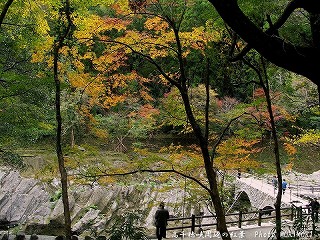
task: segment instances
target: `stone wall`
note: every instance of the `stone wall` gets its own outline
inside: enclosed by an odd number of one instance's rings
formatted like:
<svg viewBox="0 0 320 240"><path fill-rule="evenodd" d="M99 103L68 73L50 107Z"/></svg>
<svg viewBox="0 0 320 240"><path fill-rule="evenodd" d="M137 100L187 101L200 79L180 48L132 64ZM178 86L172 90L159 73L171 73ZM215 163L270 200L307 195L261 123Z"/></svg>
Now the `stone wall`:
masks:
<svg viewBox="0 0 320 240"><path fill-rule="evenodd" d="M252 207L254 207L258 209L261 209L267 206L271 206L274 207L274 204L276 200L276 194L273 195L275 196L272 196L263 192L264 191L259 191L259 189L253 187L240 181L236 181L235 186L235 196L238 196L241 192L245 192L247 194L250 201ZM282 202L282 207L289 206L291 206L283 203Z"/></svg>

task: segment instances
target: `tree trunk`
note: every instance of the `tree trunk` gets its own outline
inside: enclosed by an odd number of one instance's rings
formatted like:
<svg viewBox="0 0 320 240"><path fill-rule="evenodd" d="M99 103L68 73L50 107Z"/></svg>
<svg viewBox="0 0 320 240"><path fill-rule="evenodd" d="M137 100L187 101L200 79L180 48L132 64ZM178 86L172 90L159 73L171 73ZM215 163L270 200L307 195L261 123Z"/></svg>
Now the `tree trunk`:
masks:
<svg viewBox="0 0 320 240"><path fill-rule="evenodd" d="M13 0L8 0L4 6L2 11L0 15L0 28L2 24L6 14L7 14L9 8L13 2Z"/></svg>
<svg viewBox="0 0 320 240"><path fill-rule="evenodd" d="M308 78L318 86L320 86L320 77L319 58L320 48L295 45L276 36L264 32L249 19L240 8L237 0L208 0L215 8L224 21L243 39L253 48L259 52L265 58L276 65L288 70L304 76ZM279 25L276 30L280 28L286 21L281 19L287 19L295 9L302 8L306 9L308 11L313 10L319 13L320 9L319 5L320 5L319 1L313 0L305 0L301 1L289 1L287 8L285 8L282 15L279 19L278 24ZM294 2L300 4L294 6Z"/></svg>
<svg viewBox="0 0 320 240"><path fill-rule="evenodd" d="M59 50L64 46L64 42L66 38L70 35L72 23L70 15L71 14L70 9L70 4L69 0L65 0L65 6L64 4L66 19L67 17L67 23L65 27L61 28L63 30L56 33L56 40L54 44L53 54L54 60L54 78L56 90L55 107L56 105L56 119L57 123L56 140L56 150L61 180L62 198L64 210L65 231L66 239L71 240L71 221L69 204L68 191L68 178L64 160L61 141L62 139L62 129L61 106L60 97L61 93L61 89L59 77L58 68Z"/></svg>
<svg viewBox="0 0 320 240"><path fill-rule="evenodd" d="M70 144L71 148L74 148L75 144L74 128L72 125L70 135Z"/></svg>
<svg viewBox="0 0 320 240"><path fill-rule="evenodd" d="M208 147L209 143L208 138L209 125L208 123L209 119L208 115L209 105L209 90L208 86L209 82L208 72L205 81L207 86L206 92L207 96L205 117L206 121L204 133L202 131L194 116L191 106L188 94L187 79L185 72L185 61L183 58L182 50L182 46L179 35L179 29L175 27L175 24L171 24L174 32L177 46L177 54L179 63L180 75L179 82L176 82L175 86L179 89L184 105L186 114L189 121L191 125L196 138L198 139L202 154L208 181L209 181L210 191L209 193L213 203L216 212L217 228L221 235L222 239L227 240L231 240L231 238L226 225L225 214L219 193L218 189L217 176L216 172L213 167L210 156ZM209 71L209 64L207 60L207 71Z"/></svg>
<svg viewBox="0 0 320 240"><path fill-rule="evenodd" d="M313 42L313 46L318 49L320 49L320 14L310 13L310 22L312 37ZM318 97L318 104L320 104L320 84L317 85ZM319 77L320 79L320 76Z"/></svg>
<svg viewBox="0 0 320 240"><path fill-rule="evenodd" d="M316 48L320 48L320 14L316 14L310 13L310 23L312 36L313 46Z"/></svg>
<svg viewBox="0 0 320 240"><path fill-rule="evenodd" d="M186 86L184 85L180 90L181 95L184 103L186 113L192 127L195 135L199 142L199 145L201 149L208 181L209 181L210 191L209 193L215 209L216 215L217 225L217 229L220 233L222 239L227 240L231 240L231 238L226 225L225 212L223 207L218 189L217 176L216 172L213 167L212 163L210 159L210 156L208 148L208 139L204 137L200 127L196 121L193 114L190 103L188 95Z"/></svg>
<svg viewBox="0 0 320 240"><path fill-rule="evenodd" d="M263 58L262 61L264 76L266 84L265 85L262 78L260 78L260 82L263 88L265 94L269 116L270 118L271 128L274 145L275 162L277 174L278 182L278 190L275 204L276 220L276 238L279 240L281 239L281 209L282 187L282 176L280 158L279 148L279 144L277 134L272 107L272 105L269 86L267 73L266 71L266 67L264 63L264 62Z"/></svg>
<svg viewBox="0 0 320 240"><path fill-rule="evenodd" d="M272 101L271 101L269 85L267 72L266 70L265 61L261 55L262 70L256 67L247 60L243 59L246 64L255 71L258 77L260 85L263 89L265 96L267 104L267 109L269 114L271 126L271 131L274 145L275 163L277 175L278 183L278 190L275 204L276 220L276 238L279 240L281 239L281 209L282 187L282 178L280 158L279 149L279 145L278 141L276 128L274 118L272 107ZM264 83L264 78L265 80L266 83Z"/></svg>
<svg viewBox="0 0 320 240"><path fill-rule="evenodd" d="M64 163L64 159L63 155L61 142L62 130L62 121L60 107L61 106L60 101L60 82L58 74L58 69L59 45L54 45L54 78L56 90L55 100L57 128L56 133L56 151L57 155L60 174L61 178L62 198L64 210L65 229L66 239L71 240L71 221L69 205L68 193L68 189L67 172Z"/></svg>
<svg viewBox="0 0 320 240"><path fill-rule="evenodd" d="M276 236L278 240L282 239L281 238L280 236L281 230L281 209L282 187L282 176L280 158L279 149L279 145L277 135L272 108L272 105L269 90L265 90L265 93L270 120L272 128L272 134L274 145L275 162L277 174L278 184L278 190L275 204L276 222Z"/></svg>

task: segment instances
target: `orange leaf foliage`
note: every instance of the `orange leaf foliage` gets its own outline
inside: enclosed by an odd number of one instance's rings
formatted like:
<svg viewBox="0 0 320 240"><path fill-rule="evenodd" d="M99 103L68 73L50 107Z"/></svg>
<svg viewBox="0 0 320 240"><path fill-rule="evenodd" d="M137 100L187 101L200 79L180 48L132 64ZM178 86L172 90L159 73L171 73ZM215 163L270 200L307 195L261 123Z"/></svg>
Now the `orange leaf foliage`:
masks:
<svg viewBox="0 0 320 240"><path fill-rule="evenodd" d="M284 143L284 148L289 155L294 155L298 152L297 151L296 147L292 144L288 143Z"/></svg>
<svg viewBox="0 0 320 240"><path fill-rule="evenodd" d="M154 108L153 106L149 104L146 104L144 105L140 108L138 113L141 117L146 118L150 118L154 115L158 115L160 112L159 110Z"/></svg>
<svg viewBox="0 0 320 240"><path fill-rule="evenodd" d="M257 88L254 93L254 97L256 100L255 105L247 108L247 112L251 114L253 116L258 120L260 124L263 124L266 128L271 129L271 122L269 113L267 110L267 105L265 100L265 96L264 92L262 88ZM274 103L271 107L272 109L273 115L275 122L282 120L292 120L293 118L286 110L278 105L275 104L280 95L279 94L281 93L275 92L271 92L270 94Z"/></svg>
<svg viewBox="0 0 320 240"><path fill-rule="evenodd" d="M253 153L261 151L261 149L254 146L258 143L258 140L253 140L249 141L244 139L234 137L227 140L220 144L217 149L218 157L215 158L215 165L220 169L226 170L237 169L241 169L254 168L258 167L259 163L251 157Z"/></svg>

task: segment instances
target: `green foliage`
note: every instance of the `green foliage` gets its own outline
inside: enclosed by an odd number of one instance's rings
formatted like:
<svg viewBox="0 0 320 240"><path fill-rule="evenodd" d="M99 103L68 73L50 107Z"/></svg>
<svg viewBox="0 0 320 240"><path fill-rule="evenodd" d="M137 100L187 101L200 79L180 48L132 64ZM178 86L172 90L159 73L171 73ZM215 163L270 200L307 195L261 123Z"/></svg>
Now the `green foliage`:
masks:
<svg viewBox="0 0 320 240"><path fill-rule="evenodd" d="M239 0L239 4L241 8L257 25L261 26L265 20L265 16L268 14L280 14L281 12L282 7L285 6L286 2L285 0L277 0L263 1L255 0L251 1L243 0Z"/></svg>
<svg viewBox="0 0 320 240"><path fill-rule="evenodd" d="M217 14L214 9L212 5L208 2L210 1L202 0L197 0L190 3L189 2L189 6L186 10L186 12L183 21L182 27L182 31L189 31L193 28L191 27L205 26L207 22L215 20L215 21L220 23L221 24L220 20L217 19Z"/></svg>
<svg viewBox="0 0 320 240"><path fill-rule="evenodd" d="M85 88L94 92L92 85L96 80L97 75L102 76L103 80L101 85L107 84L112 70L99 73L97 67L107 65L109 60L113 68L116 62L106 57L120 49L114 45L110 46L97 40L102 34L106 39L120 37L128 30L151 34L155 39L163 34L168 40L167 48L175 47L169 31L162 29L156 31L144 28L145 21L152 18L146 15L138 16L129 14L133 21L127 29L105 29L100 34L98 28L90 33L94 40L91 44L77 42L77 48L70 50L61 60L61 73L63 82L62 103L62 110L64 137L69 140L69 135L73 129L79 140L85 141L85 136L92 138L99 135L110 142L115 142L121 137L134 138L133 147L143 148L147 145L144 140L157 133L159 129L166 133L191 133L192 131L186 117L184 107L178 91L167 85L160 83L155 67L141 56L134 55L129 51L120 67L115 72L120 74L120 81L133 69L138 73L126 86L116 86L110 89L109 95L115 92L123 93L125 88L134 93L126 100L111 108L104 108L98 100L84 114L79 111L89 96L83 93ZM15 2L6 18L6 22L0 30L0 122L0 142L7 145L22 141L28 144L54 136L55 124L53 102L53 84L48 56L52 48L52 40L49 36L50 26L56 21L57 11L62 5L58 1L26 2L19 0ZM231 40L229 33L224 28L224 22L217 19L218 15L208 1L204 0L184 1L172 1L160 0L163 7L157 14L163 14L173 20L179 22L182 16L181 34L199 27L205 32L212 34L213 38L203 50L189 48L190 40L183 43L184 61L191 101L198 122L203 128L205 95L203 84L206 76L206 61L210 64L209 73L211 93L210 121L211 139L220 132L229 120L245 112L250 108L255 110L254 115L260 117L258 124L252 117L246 116L233 124L227 133L227 137L237 136L251 140L256 139L270 139L270 134L264 98L254 98L253 94L258 85L250 83L256 80L256 74L242 62L230 63L229 58ZM307 107L315 102L316 88L311 86L306 80L284 71L280 71L274 66L268 66L271 90L275 90L272 101L278 112L277 127L281 134L286 132L300 136L295 139L297 144L312 145L319 143L319 109ZM74 11L73 18L80 31L99 16L117 18L119 13L108 5L114 2L101 0L93 2L77 0L71 3ZM256 0L251 1L239 0L240 6L255 23L265 29L269 27L265 20L268 13L274 22L287 2L283 0L262 1ZM288 36L291 41L306 44L301 36L308 36L310 30L305 27L307 19L301 11L291 16L288 22L280 32L282 36ZM179 78L176 54L154 55L164 71L175 79ZM67 73L77 73L77 67L83 67L83 73L93 78L90 82L86 82L78 89L71 84L71 80ZM80 158L89 158L93 162L97 157L94 152L85 147L86 151L66 149L69 157ZM135 95L141 89L151 92L153 99L147 100ZM92 58L80 59L89 52L99 57L107 55L96 64ZM137 49L147 54L151 44L140 45L138 36ZM148 79L144 83L145 89L135 80L138 75ZM252 51L246 56L253 60L259 59L259 55ZM75 85L83 81L82 77L74 76ZM150 162L163 161L155 157L150 157ZM107 17L98 23L103 25L107 21ZM223 101L223 104L216 106L216 101ZM158 116L154 109L162 109ZM158 44L156 50L160 50L162 42ZM140 166L151 166L143 162ZM121 52L128 51L120 46ZM284 164L289 160L284 156ZM151 107L145 107L147 102ZM125 39L130 43L131 39Z"/></svg>
<svg viewBox="0 0 320 240"><path fill-rule="evenodd" d="M136 148L140 148L140 149L144 147L146 145L142 142L139 141L137 142L132 143L133 147Z"/></svg>
<svg viewBox="0 0 320 240"><path fill-rule="evenodd" d="M296 120L298 127L300 127L304 129L320 129L320 108L319 106L315 106L313 107L304 109L301 113L297 118Z"/></svg>
<svg viewBox="0 0 320 240"><path fill-rule="evenodd" d="M59 200L61 198L62 194L62 190L60 188L59 191L58 189L50 199L50 202L55 202Z"/></svg>
<svg viewBox="0 0 320 240"><path fill-rule="evenodd" d="M6 166L9 166L20 169L24 169L26 166L24 162L23 163L23 158L18 154L11 151L1 151L0 154L0 162Z"/></svg>
<svg viewBox="0 0 320 240"><path fill-rule="evenodd" d="M34 105L31 103L27 103L19 99L15 98L10 101L0 101L0 110L2 107L6 109L0 112L0 119L3 124L0 126L1 138L2 143L7 142L8 138L12 137L21 142L26 141L30 142L35 142L47 136L52 136L54 133L54 123L51 117L51 113L50 108L45 109L42 107Z"/></svg>
<svg viewBox="0 0 320 240"><path fill-rule="evenodd" d="M148 239L145 233L145 228L141 227L141 223L140 221L141 217L141 213L139 212L128 212L120 216L118 216L113 225L108 232L110 233L110 240L146 240Z"/></svg>
<svg viewBox="0 0 320 240"><path fill-rule="evenodd" d="M120 109L115 109L107 115L100 114L95 116L95 118L97 121L97 127L98 127L107 131L110 138L122 137L124 136L136 139L145 139L149 137L157 128L157 123L155 117L158 113L158 110L153 108L151 105L147 104L142 106L137 104L131 105L131 111L129 114L126 109L118 108Z"/></svg>
<svg viewBox="0 0 320 240"><path fill-rule="evenodd" d="M32 29L31 25L24 28L17 27L11 30L8 26L1 27L0 42L0 120L3 124L0 125L0 131L1 135L0 142L9 142L11 138L20 141L35 141L40 139L45 136L52 135L52 126L54 125L53 110L50 106L52 99L52 90L53 84L48 81L44 73L41 77L37 75L41 65L30 63L31 58L32 44L35 39L35 34L29 34ZM7 22L12 17L9 13ZM23 22L19 22L19 26L23 25ZM20 11L23 9L14 9Z"/></svg>
<svg viewBox="0 0 320 240"><path fill-rule="evenodd" d="M0 37L0 122L3 122L0 126L0 141L3 143L12 144L12 140L33 142L38 140L53 133L52 129L54 125L53 109L50 105L52 98L52 85L48 80L44 74L42 77L37 76L40 65L34 64L30 62L31 54L31 48L30 44L33 39L33 33L28 36L23 31L18 33L2 27ZM28 28L24 31L28 33ZM29 40L29 43L24 42Z"/></svg>
<svg viewBox="0 0 320 240"><path fill-rule="evenodd" d="M148 119L138 119L132 123L132 127L129 131L128 133L134 138L139 139L145 139L149 137L149 134L153 132L155 128L154 123L154 121L150 120L149 122Z"/></svg>
<svg viewBox="0 0 320 240"><path fill-rule="evenodd" d="M299 144L303 145L310 144L316 145L320 147L320 129L316 129L312 130L313 129L305 131L297 138L299 139L295 140L295 144Z"/></svg>
<svg viewBox="0 0 320 240"><path fill-rule="evenodd" d="M184 105L180 94L177 89L173 88L170 93L166 94L162 102L160 115L158 121L161 122L161 126L167 129L171 127L173 133L190 133L192 130L187 120ZM194 87L190 87L189 92L191 106L195 112L195 116L198 121L200 125L204 123L206 96L205 89L204 85L201 84ZM216 93L212 90L210 90L210 96L209 117L211 121L215 121L214 115L216 112Z"/></svg>
<svg viewBox="0 0 320 240"><path fill-rule="evenodd" d="M187 124L185 111L183 105L181 98L180 98L176 89L173 89L163 100L161 112L160 119L163 122L162 125L172 126L172 127L175 131L180 132L187 128L186 124Z"/></svg>
<svg viewBox="0 0 320 240"><path fill-rule="evenodd" d="M107 129L108 133L112 136L121 136L126 135L129 129L128 123L128 119L119 112L120 113L116 113L105 116L101 115L96 115L96 117L95 117L98 122L98 125L102 128Z"/></svg>
<svg viewBox="0 0 320 240"><path fill-rule="evenodd" d="M98 206L93 204L94 205L91 205L85 208L87 209L84 210L89 211L91 209L97 210L98 208Z"/></svg>
<svg viewBox="0 0 320 240"><path fill-rule="evenodd" d="M281 231L281 235L283 235L284 236L280 238L286 240L294 240L310 238L311 239L318 239L320 232L318 227L316 223L313 230L313 225L311 217L312 216L305 214L303 214L302 209L299 207L294 207L295 215L296 213L295 219L293 223L293 225L286 223L283 224ZM276 239L275 231L275 227L274 229L272 229L270 233L270 237L268 237L268 240Z"/></svg>

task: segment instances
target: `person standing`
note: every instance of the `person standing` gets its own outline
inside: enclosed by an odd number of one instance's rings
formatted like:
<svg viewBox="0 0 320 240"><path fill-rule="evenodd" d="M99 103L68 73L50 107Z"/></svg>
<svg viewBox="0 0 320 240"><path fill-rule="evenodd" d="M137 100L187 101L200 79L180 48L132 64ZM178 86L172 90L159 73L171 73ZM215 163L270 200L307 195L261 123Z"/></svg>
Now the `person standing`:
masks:
<svg viewBox="0 0 320 240"><path fill-rule="evenodd" d="M274 189L277 189L278 185L278 181L276 176L273 176L272 180L272 184L274 187Z"/></svg>
<svg viewBox="0 0 320 240"><path fill-rule="evenodd" d="M309 205L311 209L311 213L312 219L315 221L313 222L318 222L319 207L319 203L315 197L314 199L312 199Z"/></svg>
<svg viewBox="0 0 320 240"><path fill-rule="evenodd" d="M155 214L155 215L156 235L158 240L162 240L162 238L166 238L166 231L167 221L169 218L169 214L168 210L164 208L164 204L165 203L161 202L158 209Z"/></svg>
<svg viewBox="0 0 320 240"><path fill-rule="evenodd" d="M241 177L241 170L242 169L238 168L237 175L238 179L242 178Z"/></svg>
<svg viewBox="0 0 320 240"><path fill-rule="evenodd" d="M272 180L272 184L274 188L274 194L276 194L276 191L278 187L278 180L276 176L273 176Z"/></svg>
<svg viewBox="0 0 320 240"><path fill-rule="evenodd" d="M287 188L287 183L285 179L283 179L282 186L282 193L284 194Z"/></svg>

